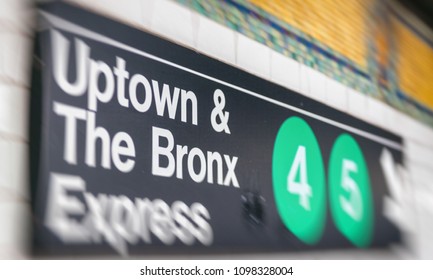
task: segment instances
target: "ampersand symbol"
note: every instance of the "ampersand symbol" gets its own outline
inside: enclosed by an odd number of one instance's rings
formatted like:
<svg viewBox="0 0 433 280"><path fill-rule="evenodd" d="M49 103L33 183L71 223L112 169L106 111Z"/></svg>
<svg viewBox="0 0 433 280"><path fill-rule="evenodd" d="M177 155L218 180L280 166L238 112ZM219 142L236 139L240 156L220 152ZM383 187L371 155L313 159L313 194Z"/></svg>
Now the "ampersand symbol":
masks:
<svg viewBox="0 0 433 280"><path fill-rule="evenodd" d="M225 133L230 134L230 130L228 126L229 114L229 112L224 112L223 110L225 106L225 96L222 90L218 89L217 88L214 92L214 96L213 97L215 106L211 113L211 122L212 126L215 131L220 132L225 131ZM220 121L218 123L217 121L217 117L218 117Z"/></svg>

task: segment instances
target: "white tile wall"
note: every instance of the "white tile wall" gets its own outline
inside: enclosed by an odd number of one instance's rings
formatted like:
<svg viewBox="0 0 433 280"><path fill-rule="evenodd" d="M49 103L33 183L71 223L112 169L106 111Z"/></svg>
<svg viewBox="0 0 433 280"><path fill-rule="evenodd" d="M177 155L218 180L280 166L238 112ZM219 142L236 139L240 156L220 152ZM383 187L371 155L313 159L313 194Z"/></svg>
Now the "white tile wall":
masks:
<svg viewBox="0 0 433 280"><path fill-rule="evenodd" d="M393 123L393 117L396 111L397 110L393 108L389 105L385 103L382 103L383 107L382 105L381 109L384 115L384 121L385 129L398 135L400 134L396 128L396 124Z"/></svg>
<svg viewBox="0 0 433 280"><path fill-rule="evenodd" d="M29 86L30 72L30 62L31 38L27 35L20 34L12 31L8 31L0 30L0 81L28 86Z"/></svg>
<svg viewBox="0 0 433 280"><path fill-rule="evenodd" d="M433 230L433 226L432 222L433 218L433 190L430 188L429 190L416 188L415 193L415 199L414 203L416 208L416 218L419 225L417 229L416 236L418 242L417 251L417 257L424 259L433 259L433 243L431 238Z"/></svg>
<svg viewBox="0 0 433 280"><path fill-rule="evenodd" d="M410 188L417 190L429 190L433 177L433 130L390 107L348 88L343 85L304 65L271 50L267 47L216 23L170 0L128 0L124 1L108 0L87 1L83 0L67 0L80 4L137 27L143 27L171 40L178 42L226 62L235 64L240 68L322 102L403 136L406 144L404 152L407 159L406 164L411 183ZM27 172L22 166L26 162L27 148L25 143L27 127L26 120L28 97L25 91L28 84L28 68L29 58L26 50L30 49L28 20L25 16L28 11L21 7L27 7L30 0L3 0L0 4L0 172L0 223L5 230L0 230L0 253L5 248L12 248L12 252L23 244L18 224L13 221L24 221L28 215L28 205L24 203ZM431 233L432 229L424 227L413 240L420 257L431 257ZM430 219L421 208L419 217L420 223L429 223ZM419 192L416 199L426 202L432 202Z"/></svg>
<svg viewBox="0 0 433 280"><path fill-rule="evenodd" d="M26 89L21 88L14 85L5 85L0 84L0 134L6 134L19 139L23 140L27 139L28 122L29 104L29 96Z"/></svg>
<svg viewBox="0 0 433 280"><path fill-rule="evenodd" d="M409 140L405 142L405 154L407 159L412 162L416 163L429 169L433 170L433 149L422 144L418 142ZM431 175L433 176L433 172Z"/></svg>
<svg viewBox="0 0 433 280"><path fill-rule="evenodd" d="M241 68L247 71L266 79L270 79L271 73L270 69L271 65L271 53L270 49L266 46L255 41L243 35L239 34L237 36L237 65Z"/></svg>
<svg viewBox="0 0 433 280"><path fill-rule="evenodd" d="M7 196L25 200L29 199L28 178L28 148L27 144L23 142L7 140L0 138L0 188Z"/></svg>
<svg viewBox="0 0 433 280"><path fill-rule="evenodd" d="M394 109L394 113L391 119L391 124L392 122L393 129L397 130L399 134L403 136L404 138L412 140L432 149L433 149L433 129L428 127L405 114L398 111Z"/></svg>
<svg viewBox="0 0 433 280"><path fill-rule="evenodd" d="M151 29L162 36L183 44L192 48L195 46L194 35L197 26L193 26L193 15L196 16L196 14L179 4L169 0L159 0L154 2L153 12L151 19Z"/></svg>
<svg viewBox="0 0 433 280"><path fill-rule="evenodd" d="M154 8L155 2L158 0L141 0L142 18L142 23L145 28L150 28L151 26L152 16L154 12Z"/></svg>
<svg viewBox="0 0 433 280"><path fill-rule="evenodd" d="M300 72L299 93L304 94L302 95L309 96L310 94L310 85L308 76L309 74L309 67L301 63L300 64L300 68L299 66Z"/></svg>
<svg viewBox="0 0 433 280"><path fill-rule="evenodd" d="M28 88L29 88L32 35L32 26L34 11L30 7L35 4L29 0L2 0L0 4L0 226L0 258L9 258L26 257L27 242L30 238L30 220L27 185L28 146L27 141L27 122L29 110L29 97Z"/></svg>
<svg viewBox="0 0 433 280"><path fill-rule="evenodd" d="M360 118L364 120L366 119L367 105L367 96L353 89L349 88L348 89L347 95L348 97L348 107L347 112L352 115L356 117Z"/></svg>
<svg viewBox="0 0 433 280"><path fill-rule="evenodd" d="M0 223L2 226L2 230L0 230L0 258L13 258L21 256L25 252L27 252L29 248L30 226L30 208L28 203L12 201L14 202L0 202ZM2 251L8 252L8 255L2 255Z"/></svg>
<svg viewBox="0 0 433 280"><path fill-rule="evenodd" d="M197 49L206 54L213 57L228 63L235 65L236 63L235 32L232 30L224 26L201 15L197 15L198 23L198 32L196 44Z"/></svg>
<svg viewBox="0 0 433 280"><path fill-rule="evenodd" d="M271 80L276 83L282 86L286 87L295 91L299 91L300 85L300 67L299 63L291 58L285 56L271 49Z"/></svg>
<svg viewBox="0 0 433 280"><path fill-rule="evenodd" d="M325 76L325 75L314 69L309 67L307 67L307 72L306 70L307 77L309 84L309 96L314 99L320 101L325 101L326 97L326 80L330 78Z"/></svg>
<svg viewBox="0 0 433 280"><path fill-rule="evenodd" d="M7 30L12 31L15 33L25 34L29 35L31 32L28 27L31 25L34 19L34 12L32 8L35 2L31 0L2 0L0 8L0 30Z"/></svg>
<svg viewBox="0 0 433 280"><path fill-rule="evenodd" d="M112 0L96 0L97 6L101 12L119 19L131 25L140 26L142 23L143 16L142 11L141 0L124 0L120 1ZM91 0L86 2L92 2Z"/></svg>
<svg viewBox="0 0 433 280"><path fill-rule="evenodd" d="M325 83L326 89L326 93L325 102L332 107L337 109L341 111L347 111L348 104L347 97L347 87L344 85L332 79L328 78L327 78Z"/></svg>
<svg viewBox="0 0 433 280"><path fill-rule="evenodd" d="M95 0L91 1L85 0L63 0L63 1L71 3L93 11L113 18L129 24L135 26L139 25L148 29L151 25L152 17L154 14L154 10L155 2L159 2L161 0L125 0L121 1L117 0Z"/></svg>
<svg viewBox="0 0 433 280"><path fill-rule="evenodd" d="M433 171L430 167L412 160L413 159L408 159L404 162L406 163L406 167L409 173L411 184L413 186L417 188L424 189L431 189L433 192L433 182L432 177Z"/></svg>
<svg viewBox="0 0 433 280"><path fill-rule="evenodd" d="M382 128L387 128L388 124L388 119L386 115L386 111L387 107L383 102L376 99L375 98L367 97L367 109L366 113L364 113L369 121L374 124Z"/></svg>

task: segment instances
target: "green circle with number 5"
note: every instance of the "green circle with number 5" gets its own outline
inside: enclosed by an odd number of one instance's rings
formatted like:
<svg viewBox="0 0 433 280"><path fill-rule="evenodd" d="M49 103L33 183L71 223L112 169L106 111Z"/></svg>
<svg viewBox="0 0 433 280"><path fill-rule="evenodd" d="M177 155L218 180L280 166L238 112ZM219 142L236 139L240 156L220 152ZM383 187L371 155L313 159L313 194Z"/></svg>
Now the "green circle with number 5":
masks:
<svg viewBox="0 0 433 280"><path fill-rule="evenodd" d="M358 247L366 247L371 243L373 232L374 217L373 216L374 211L370 186L368 169L361 150L358 144L353 137L345 133L339 136L335 142L332 149L329 164L329 193L331 213L335 224L339 231L353 244Z"/></svg>
<svg viewBox="0 0 433 280"><path fill-rule="evenodd" d="M302 119L298 117L291 117L282 124L278 132L274 145L272 164L272 174L274 195L278 212L281 219L286 228L292 232L297 238L307 244L314 244L319 241L323 233L326 215L326 199L324 167L320 148L316 138L310 126Z"/></svg>

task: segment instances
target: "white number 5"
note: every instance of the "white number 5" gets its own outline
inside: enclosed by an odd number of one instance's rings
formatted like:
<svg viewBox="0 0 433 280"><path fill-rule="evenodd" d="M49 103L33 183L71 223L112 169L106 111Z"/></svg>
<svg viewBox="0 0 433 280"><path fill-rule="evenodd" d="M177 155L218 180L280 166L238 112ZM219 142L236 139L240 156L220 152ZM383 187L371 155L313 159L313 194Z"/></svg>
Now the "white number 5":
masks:
<svg viewBox="0 0 433 280"><path fill-rule="evenodd" d="M363 213L363 209L362 200L359 188L357 184L351 176L351 174L358 172L358 168L355 162L347 159L343 159L342 163L342 167L341 184L342 188L349 193L349 199L342 195L341 194L339 198L342 208L353 220L358 221L362 219Z"/></svg>

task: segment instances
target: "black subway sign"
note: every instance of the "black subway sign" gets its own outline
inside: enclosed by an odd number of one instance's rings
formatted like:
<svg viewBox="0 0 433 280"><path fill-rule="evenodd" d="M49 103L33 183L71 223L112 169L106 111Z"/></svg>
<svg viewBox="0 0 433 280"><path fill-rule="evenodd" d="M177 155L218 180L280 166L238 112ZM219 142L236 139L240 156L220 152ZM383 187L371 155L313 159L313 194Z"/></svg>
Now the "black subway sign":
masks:
<svg viewBox="0 0 433 280"><path fill-rule="evenodd" d="M41 114L32 121L32 136L40 145L32 145L34 232L34 252L44 254L119 254L123 256L156 253L205 253L318 250L330 248L363 248L383 246L399 241L399 230L383 215L384 197L389 197L387 167L402 160L402 143L399 137L289 90L210 58L152 35L62 3L43 5L39 11L42 29L38 34L39 67L34 71L40 82L33 82L34 100L33 109Z"/></svg>

